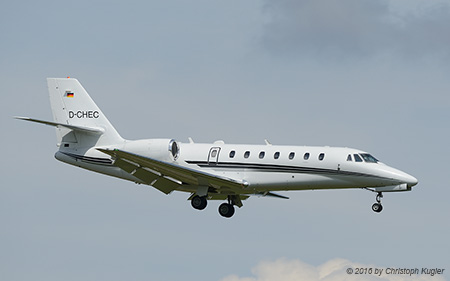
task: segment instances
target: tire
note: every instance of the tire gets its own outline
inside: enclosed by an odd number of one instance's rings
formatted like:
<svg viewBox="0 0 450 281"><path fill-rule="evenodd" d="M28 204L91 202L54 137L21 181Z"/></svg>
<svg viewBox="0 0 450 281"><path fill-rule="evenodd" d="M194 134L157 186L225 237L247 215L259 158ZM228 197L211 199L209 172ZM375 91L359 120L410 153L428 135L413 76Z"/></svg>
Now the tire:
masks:
<svg viewBox="0 0 450 281"><path fill-rule="evenodd" d="M224 217L229 218L233 216L235 212L235 209L233 205L226 203L224 203L220 205L218 211L219 209L219 214Z"/></svg>
<svg viewBox="0 0 450 281"><path fill-rule="evenodd" d="M205 209L207 205L207 201L206 197L201 197L197 195L191 199L191 204L194 209L201 210Z"/></svg>
<svg viewBox="0 0 450 281"><path fill-rule="evenodd" d="M382 211L383 208L381 204L379 203L375 203L372 205L372 209L373 211L378 213Z"/></svg>

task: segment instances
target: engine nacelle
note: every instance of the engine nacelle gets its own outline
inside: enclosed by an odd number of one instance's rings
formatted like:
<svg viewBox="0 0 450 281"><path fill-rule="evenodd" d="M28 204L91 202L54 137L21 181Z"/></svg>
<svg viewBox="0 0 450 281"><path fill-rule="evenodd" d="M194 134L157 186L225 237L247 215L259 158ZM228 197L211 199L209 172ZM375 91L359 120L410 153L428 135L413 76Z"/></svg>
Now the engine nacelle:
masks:
<svg viewBox="0 0 450 281"><path fill-rule="evenodd" d="M178 142L172 139L146 139L142 140L130 141L125 144L124 149L125 151L133 153L152 158L168 161L172 161L176 160L179 156L180 152L180 146Z"/></svg>

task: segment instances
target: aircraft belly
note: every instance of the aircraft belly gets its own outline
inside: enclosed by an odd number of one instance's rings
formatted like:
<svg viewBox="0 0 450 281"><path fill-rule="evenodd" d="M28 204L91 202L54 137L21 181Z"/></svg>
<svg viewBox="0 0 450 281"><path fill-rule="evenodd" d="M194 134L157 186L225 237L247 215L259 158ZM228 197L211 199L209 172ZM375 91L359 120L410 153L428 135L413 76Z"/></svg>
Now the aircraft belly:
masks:
<svg viewBox="0 0 450 281"><path fill-rule="evenodd" d="M113 164L99 163L95 164L95 163L86 161L81 158L75 158L74 156L70 156L59 151L55 155L56 159L65 163L79 167L85 169L107 175L112 176L123 179L139 183L143 183L141 180L127 173L118 167L111 165Z"/></svg>
<svg viewBox="0 0 450 281"><path fill-rule="evenodd" d="M359 176L353 176L338 174L320 174L298 173L286 174L288 173L273 173L269 174L258 172L248 172L246 175L246 180L250 183L250 187L258 191L271 190L297 190L320 189L360 188L367 187L383 186L388 185L387 181L382 179Z"/></svg>

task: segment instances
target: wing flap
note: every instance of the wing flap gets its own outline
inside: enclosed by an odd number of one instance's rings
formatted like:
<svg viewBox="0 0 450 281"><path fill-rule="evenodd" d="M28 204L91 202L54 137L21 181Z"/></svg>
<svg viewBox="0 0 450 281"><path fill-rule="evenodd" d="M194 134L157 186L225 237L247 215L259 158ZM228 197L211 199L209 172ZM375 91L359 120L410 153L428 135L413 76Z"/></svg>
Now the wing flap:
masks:
<svg viewBox="0 0 450 281"><path fill-rule="evenodd" d="M138 165L130 163L130 162L125 161L121 159L116 159L114 165L117 166L122 169L128 173L131 173L139 167Z"/></svg>
<svg viewBox="0 0 450 281"><path fill-rule="evenodd" d="M180 187L180 184L177 183L171 180L164 177L160 177L151 185L156 188L162 192L166 194L168 194Z"/></svg>
<svg viewBox="0 0 450 281"><path fill-rule="evenodd" d="M146 184L151 185L152 185L153 182L161 176L159 176L147 170L142 168L138 168L131 174L145 182Z"/></svg>

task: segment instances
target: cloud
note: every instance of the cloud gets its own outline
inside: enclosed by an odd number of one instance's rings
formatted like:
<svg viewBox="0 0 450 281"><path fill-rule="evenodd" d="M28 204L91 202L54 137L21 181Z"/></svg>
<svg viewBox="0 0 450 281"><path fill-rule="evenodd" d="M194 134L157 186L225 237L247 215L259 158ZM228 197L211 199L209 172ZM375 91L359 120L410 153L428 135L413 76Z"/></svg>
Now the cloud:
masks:
<svg viewBox="0 0 450 281"><path fill-rule="evenodd" d="M447 29L450 23L450 4L442 2L426 5L419 5L418 11L400 11L391 7L388 1L354 0L283 0L266 2L265 11L270 18L264 29L262 40L265 47L272 52L279 54L301 54L331 57L351 57L372 56L385 53L391 53L411 58L429 56L443 56L450 57L448 46L450 42Z"/></svg>
<svg viewBox="0 0 450 281"><path fill-rule="evenodd" d="M386 273L386 268L373 265L366 265L349 261L345 259L333 259L319 266L313 266L298 260L290 260L282 258L275 261L265 261L258 264L252 271L254 277L240 277L236 275L231 275L221 280L224 281L277 281L281 280L286 281L347 281L355 280L360 281L378 281L382 280L389 281L423 281L428 280L439 281L446 280L440 275L433 276L424 274L398 274ZM372 268L372 274L366 274L358 275L354 274L357 268ZM375 274L375 269L383 270L382 273ZM347 271L350 267L354 271L351 275ZM423 269L419 268L419 272Z"/></svg>

